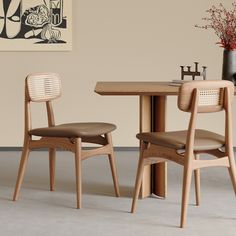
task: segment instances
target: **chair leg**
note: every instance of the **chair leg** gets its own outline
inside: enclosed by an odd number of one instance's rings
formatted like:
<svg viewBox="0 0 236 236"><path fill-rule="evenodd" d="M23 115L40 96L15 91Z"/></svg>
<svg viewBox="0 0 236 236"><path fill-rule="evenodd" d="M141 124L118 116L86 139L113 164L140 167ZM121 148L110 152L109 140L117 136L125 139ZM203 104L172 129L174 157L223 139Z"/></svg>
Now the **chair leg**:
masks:
<svg viewBox="0 0 236 236"><path fill-rule="evenodd" d="M82 165L81 153L82 149L81 138L77 138L75 142L75 163L76 181L76 185L77 203L77 209L80 209L81 207L81 201L82 189L81 172L81 163Z"/></svg>
<svg viewBox="0 0 236 236"><path fill-rule="evenodd" d="M55 189L55 158L56 150L54 148L50 148L49 151L49 166L50 182L50 191L54 191Z"/></svg>
<svg viewBox="0 0 236 236"><path fill-rule="evenodd" d="M197 169L195 170L194 171L195 188L195 192L196 200L196 205L199 206L200 204L200 169ZM199 155L196 154L195 157L196 161L197 160L199 159Z"/></svg>
<svg viewBox="0 0 236 236"><path fill-rule="evenodd" d="M136 204L140 190L141 186L142 179L144 168L144 159L142 155L142 151L141 151L139 159L138 169L137 172L135 184L135 188L133 198L131 210L131 213L134 213L136 209Z"/></svg>
<svg viewBox="0 0 236 236"><path fill-rule="evenodd" d="M183 184L182 191L182 201L181 214L181 218L180 227L183 228L185 224L186 221L187 209L189 198L190 187L191 183L192 173L192 169L187 165L185 165L184 168Z"/></svg>
<svg viewBox="0 0 236 236"><path fill-rule="evenodd" d="M109 159L109 161L111 169L113 181L115 191L116 197L120 197L119 183L118 182L117 174L114 155L113 153L108 155Z"/></svg>
<svg viewBox="0 0 236 236"><path fill-rule="evenodd" d="M228 169L231 179L232 184L234 189L235 195L236 193L236 170L234 156L233 151L231 155L229 155L229 159L230 167Z"/></svg>
<svg viewBox="0 0 236 236"><path fill-rule="evenodd" d="M18 200L19 194L20 189L22 184L25 172L28 160L30 150L29 147L29 139L25 140L24 145L22 152L20 164L18 172L18 174L15 189L13 197L13 201L14 201Z"/></svg>
<svg viewBox="0 0 236 236"><path fill-rule="evenodd" d="M117 171L115 161L113 146L112 142L112 138L111 133L109 133L105 135L108 143L109 144L111 149L111 153L108 156L111 170L113 181L116 197L120 197L119 183L118 182Z"/></svg>

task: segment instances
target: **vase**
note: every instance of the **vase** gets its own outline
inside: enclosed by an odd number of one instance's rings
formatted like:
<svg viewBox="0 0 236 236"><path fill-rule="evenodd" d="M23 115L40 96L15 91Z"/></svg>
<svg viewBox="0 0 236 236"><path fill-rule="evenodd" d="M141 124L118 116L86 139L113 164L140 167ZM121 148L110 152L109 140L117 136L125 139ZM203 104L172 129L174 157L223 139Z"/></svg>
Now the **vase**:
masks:
<svg viewBox="0 0 236 236"><path fill-rule="evenodd" d="M222 79L224 80L228 80L234 83L235 86L236 84L236 50L226 50L225 48L223 55L223 62L222 75Z"/></svg>

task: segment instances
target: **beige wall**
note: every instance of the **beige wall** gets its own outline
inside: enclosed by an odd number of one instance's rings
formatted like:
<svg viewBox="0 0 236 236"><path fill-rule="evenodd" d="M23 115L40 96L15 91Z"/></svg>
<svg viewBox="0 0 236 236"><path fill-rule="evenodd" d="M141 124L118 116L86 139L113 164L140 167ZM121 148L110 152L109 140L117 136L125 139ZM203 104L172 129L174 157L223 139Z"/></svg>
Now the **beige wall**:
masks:
<svg viewBox="0 0 236 236"><path fill-rule="evenodd" d="M179 79L180 70L178 66L190 64L197 60L203 65L208 66L207 73L207 79L221 79L222 49L215 45L217 39L212 32L194 28L194 24L201 23L201 18L205 16L204 11L214 3L224 2L229 5L230 1L190 0L173 1L145 0L73 0L73 52L0 52L1 70L1 91L0 95L1 119L0 128L1 132L0 139L0 146L21 146L23 139L23 112L24 78L29 72L54 71L61 74L63 81L63 97L55 103L56 115L56 122L83 121L107 121L116 123L118 128L114 135L115 146L134 146L138 145L135 135L138 129L138 97L102 97L93 92L96 81L159 81L175 79ZM168 117L167 129L185 128L188 116L178 111L176 107L176 98L170 98L168 102ZM222 115L218 114L213 118L204 116L205 120L201 117L200 122L201 126L224 132L219 126L223 119ZM34 112L37 125L43 125L45 119L42 114L41 107L38 112Z"/></svg>

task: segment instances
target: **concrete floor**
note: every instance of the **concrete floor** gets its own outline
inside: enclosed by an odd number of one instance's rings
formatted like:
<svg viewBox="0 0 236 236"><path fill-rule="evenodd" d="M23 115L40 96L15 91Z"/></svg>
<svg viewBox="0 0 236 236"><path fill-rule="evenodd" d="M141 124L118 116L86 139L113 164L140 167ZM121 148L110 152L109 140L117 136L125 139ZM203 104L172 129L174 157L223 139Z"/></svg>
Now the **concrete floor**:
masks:
<svg viewBox="0 0 236 236"><path fill-rule="evenodd" d="M192 235L213 235L236 236L236 206L235 197L228 174L227 169L220 168L203 169L201 178L202 182L202 201L200 207L194 206L194 192L192 187L186 229L178 229L180 214L181 186L182 182L182 168L174 164L168 164L168 176L169 180L168 189L168 196L165 200L150 198L139 200L136 214L130 214L131 199L136 171L138 153L134 151L123 152L119 150L116 154L120 185L122 197L117 199L114 194L108 161L103 157L89 159L83 162L83 209L79 210L75 209L76 203L73 154L66 152L58 152L57 163L56 192L48 192L48 161L46 152L32 152L20 196L18 202L12 202L12 198L20 156L20 152L0 152L0 236L47 236L94 235L103 236L110 235L114 236L169 235Z"/></svg>

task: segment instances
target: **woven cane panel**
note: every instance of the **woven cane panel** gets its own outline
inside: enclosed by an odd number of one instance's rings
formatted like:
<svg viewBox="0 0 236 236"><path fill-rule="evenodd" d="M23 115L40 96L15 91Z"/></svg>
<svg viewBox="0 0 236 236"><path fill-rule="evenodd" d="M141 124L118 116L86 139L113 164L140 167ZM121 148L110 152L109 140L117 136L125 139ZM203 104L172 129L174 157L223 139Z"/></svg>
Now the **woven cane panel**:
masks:
<svg viewBox="0 0 236 236"><path fill-rule="evenodd" d="M209 106L220 105L221 103L221 90L219 89L208 89L206 90L200 90L199 93L199 100L198 105L201 106Z"/></svg>
<svg viewBox="0 0 236 236"><path fill-rule="evenodd" d="M27 83L30 100L34 102L49 101L57 98L60 97L61 93L61 81L59 77L55 74L35 74L33 75L29 75L27 78Z"/></svg>

